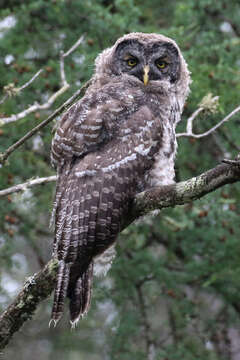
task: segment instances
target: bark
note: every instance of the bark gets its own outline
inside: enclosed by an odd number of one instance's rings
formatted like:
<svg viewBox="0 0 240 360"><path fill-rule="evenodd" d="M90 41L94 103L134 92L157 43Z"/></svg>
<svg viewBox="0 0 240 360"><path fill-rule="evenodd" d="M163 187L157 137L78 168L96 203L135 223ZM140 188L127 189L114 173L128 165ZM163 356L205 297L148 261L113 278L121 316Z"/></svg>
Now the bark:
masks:
<svg viewBox="0 0 240 360"><path fill-rule="evenodd" d="M209 193L226 184L231 184L240 180L240 166L237 164L226 164L224 163L196 177L190 179L170 186L156 187L148 190L137 195L133 202L132 206L129 212L129 216L123 220L122 229L126 227L133 221L139 217L148 213L153 210L160 209L167 207L172 207L190 202L200 198ZM33 276L24 286L22 290L14 301L3 313L0 317L0 349L3 349L8 343L13 334L18 331L25 321L31 318L38 304L50 295L54 287L55 280L58 263L56 259L51 259L45 267L45 268Z"/></svg>
<svg viewBox="0 0 240 360"><path fill-rule="evenodd" d="M51 259L48 263L43 269L29 278L27 280L22 289L16 298L10 306L4 311L0 317L0 349L2 349L6 346L13 335L17 331L18 331L25 321L31 319L31 318L39 303L50 295L54 287L55 279L58 266L58 261L55 259Z"/></svg>
<svg viewBox="0 0 240 360"><path fill-rule="evenodd" d="M240 180L240 166L238 165L221 164L194 178L171 185L152 188L141 193L136 196L131 209L127 218L123 224L123 228L139 217L145 215L151 211L168 207L172 207L185 204L200 198L209 193L227 184L231 184Z"/></svg>

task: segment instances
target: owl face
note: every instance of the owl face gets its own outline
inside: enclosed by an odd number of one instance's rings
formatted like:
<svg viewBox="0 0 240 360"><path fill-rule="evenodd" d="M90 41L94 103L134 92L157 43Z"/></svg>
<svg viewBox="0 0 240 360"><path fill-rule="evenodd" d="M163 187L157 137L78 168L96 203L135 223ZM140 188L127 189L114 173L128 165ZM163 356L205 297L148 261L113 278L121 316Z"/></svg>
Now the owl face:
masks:
<svg viewBox="0 0 240 360"><path fill-rule="evenodd" d="M173 83L179 79L180 71L180 60L177 48L172 43L161 41L157 42L145 43L141 42L136 39L131 39L127 40L123 40L117 47L114 56L113 64L114 68L114 72L118 75L125 73L138 79L146 85L151 81L167 80Z"/></svg>

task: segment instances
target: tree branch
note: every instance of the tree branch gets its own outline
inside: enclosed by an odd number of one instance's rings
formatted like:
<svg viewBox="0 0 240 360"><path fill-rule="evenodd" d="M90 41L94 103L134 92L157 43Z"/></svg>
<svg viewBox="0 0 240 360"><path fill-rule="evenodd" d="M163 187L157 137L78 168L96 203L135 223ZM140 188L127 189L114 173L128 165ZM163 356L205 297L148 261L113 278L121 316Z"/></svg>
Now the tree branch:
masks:
<svg viewBox="0 0 240 360"><path fill-rule="evenodd" d="M60 53L60 73L62 86L64 86L68 85L67 80L66 82L66 77L64 67L64 58L68 56L83 42L84 38L83 34L77 41L68 51L64 53L62 50Z"/></svg>
<svg viewBox="0 0 240 360"><path fill-rule="evenodd" d="M40 69L33 77L19 88L17 88L18 93L19 92L27 87L43 72L43 69Z"/></svg>
<svg viewBox="0 0 240 360"><path fill-rule="evenodd" d="M150 211L187 203L200 198L209 193L226 184L231 184L240 180L240 166L235 164L221 164L210 170L198 176L182 182L172 185L152 188L137 195L134 201L127 217L123 221L121 228L122 230L138 217L146 214ZM33 281L28 282L24 287L15 300L0 317L0 349L3 349L13 335L23 324L27 320L31 317L38 304L50 294L54 287L54 280L56 275L57 261L52 259L40 272L33 276Z"/></svg>
<svg viewBox="0 0 240 360"><path fill-rule="evenodd" d="M61 88L52 95L49 98L44 104L40 104L36 102L28 108L24 110L17 114L14 114L8 117L0 118L0 126L13 122L23 118L32 113L38 110L45 110L50 108L57 98L70 88L70 86L66 80L64 65L64 58L71 54L82 42L84 38L82 35L73 46L69 50L64 53L61 50L60 55L60 68ZM19 88L14 88L14 84L10 84L4 87L6 94L2 99L0 103L1 104L9 97L13 96L17 94L22 90L30 85L40 74L44 70L40 69L31 79Z"/></svg>
<svg viewBox="0 0 240 360"><path fill-rule="evenodd" d="M217 96L213 97L212 94L207 94L202 100L198 109L187 119L186 132L182 133L177 133L176 136L179 137L185 137L200 138L205 137L211 134L220 127L226 122L231 119L234 115L240 111L240 105L236 108L214 126L207 131L203 133L199 134L195 134L193 131L193 122L202 111L207 111L211 113L216 113L217 111L219 97Z"/></svg>
<svg viewBox="0 0 240 360"><path fill-rule="evenodd" d="M70 86L69 84L68 84L64 86L51 96L46 103L42 104L42 105L36 102L27 109L15 115L15 114L7 118L0 118L0 125L4 125L8 123L14 122L25 117L30 114L38 110L44 110L49 109L59 96L63 94Z"/></svg>
<svg viewBox="0 0 240 360"><path fill-rule="evenodd" d="M41 178L31 179L24 183L13 186L0 191L0 197L6 196L12 193L23 191L24 191L28 188L38 185L50 182L56 181L57 177L56 175L52 175L54 176L45 177Z"/></svg>
<svg viewBox="0 0 240 360"><path fill-rule="evenodd" d="M85 89L88 86L89 82L85 84L78 90L73 94L71 98L70 98L63 104L58 108L46 119L26 134L14 144L9 147L4 153L0 153L0 163L4 164L7 159L13 151L14 151L19 147L27 140L44 127L60 114L67 109L67 107L71 106L74 102L80 95Z"/></svg>
<svg viewBox="0 0 240 360"><path fill-rule="evenodd" d="M0 349L2 349L6 346L13 335L23 325L25 321L31 318L39 303L50 295L53 289L58 265L58 261L55 259L51 259L48 263L43 269L29 278L27 280L23 287L22 291L20 292L13 303L4 311L0 317Z"/></svg>
<svg viewBox="0 0 240 360"><path fill-rule="evenodd" d="M207 171L196 177L171 185L152 188L143 192L138 194L135 198L131 212L132 214L130 219L129 217L130 222L141 216L146 214L151 211L168 207L172 207L185 204L200 198L209 193L225 185L240 181L240 166L237 166L235 164L221 164L212 169Z"/></svg>
<svg viewBox="0 0 240 360"><path fill-rule="evenodd" d="M0 101L0 105L4 103L8 98L16 95L22 90L30 85L43 71L43 69L40 69L34 76L19 88L16 88L13 83L7 84L9 85L4 86L4 92L6 92L6 93Z"/></svg>

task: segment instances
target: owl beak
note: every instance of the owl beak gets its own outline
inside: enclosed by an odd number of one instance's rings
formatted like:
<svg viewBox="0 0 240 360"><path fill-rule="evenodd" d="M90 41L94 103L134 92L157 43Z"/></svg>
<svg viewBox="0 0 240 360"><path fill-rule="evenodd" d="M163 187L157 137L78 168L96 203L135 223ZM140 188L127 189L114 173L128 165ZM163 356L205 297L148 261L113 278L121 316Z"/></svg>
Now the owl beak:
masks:
<svg viewBox="0 0 240 360"><path fill-rule="evenodd" d="M143 77L143 81L145 86L148 84L149 80L149 73L150 69L149 65L146 65L143 70L144 70Z"/></svg>

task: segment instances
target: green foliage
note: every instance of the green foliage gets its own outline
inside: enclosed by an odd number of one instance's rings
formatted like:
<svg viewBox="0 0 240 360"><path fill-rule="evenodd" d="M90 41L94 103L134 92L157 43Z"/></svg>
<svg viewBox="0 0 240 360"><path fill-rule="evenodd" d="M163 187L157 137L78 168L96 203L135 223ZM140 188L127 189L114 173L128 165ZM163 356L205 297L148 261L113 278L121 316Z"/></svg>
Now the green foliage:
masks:
<svg viewBox="0 0 240 360"><path fill-rule="evenodd" d="M155 352L155 360L229 360L234 341L239 341L239 332L234 339L230 337L230 328L238 329L240 325L239 246L239 203L240 193L239 186L231 185L208 195L202 200L183 206L164 210L157 217L143 219L140 223L131 225L119 237L117 249L118 255L107 277L100 280L95 278L93 305L87 318L80 323L79 331L69 332L67 316L53 332L47 328L52 300L42 305L34 320L26 325L24 332L17 335L6 353L8 358L14 358L17 349L19 360L32 358L32 350L38 349L38 359L114 359L120 360L135 359L146 359L149 352ZM195 132L205 132L239 104L240 80L240 59L239 55L240 35L239 17L240 7L238 0L199 0L161 1L126 0L46 1L42 0L26 1L2 1L0 19L15 19L16 24L7 30L0 30L0 87L4 96L3 87L11 83L18 88L31 78L41 67L45 70L29 87L0 105L0 117L20 112L36 101L43 104L46 99L60 88L59 61L59 50L67 51L81 35L85 33L85 41L65 61L66 76L71 88L56 101L55 108L91 77L94 67L94 59L99 52L125 33L133 31L158 32L174 38L182 50L192 73L191 91L178 132L184 131L186 120L196 109L203 97L210 93L219 97L220 106L217 113L203 112L194 123ZM48 227L54 188L52 183L1 199L0 206L0 261L2 281L0 307L6 306L11 296L6 286L6 275L20 287L25 277L38 270L50 258L52 235ZM239 148L239 114L211 136L197 140L180 138L177 162L178 181L194 176L217 164L224 156L235 157ZM0 168L0 189L26 181L30 177L54 175L54 170L50 167L49 154L54 124L50 124L11 155L7 165ZM45 118L52 110L45 110L0 128L0 153ZM8 55L14 56L9 64L6 60Z"/></svg>

